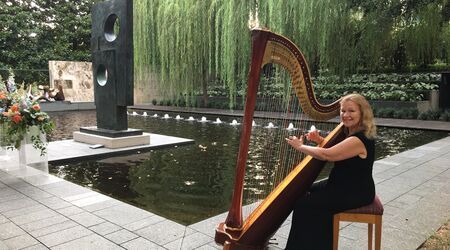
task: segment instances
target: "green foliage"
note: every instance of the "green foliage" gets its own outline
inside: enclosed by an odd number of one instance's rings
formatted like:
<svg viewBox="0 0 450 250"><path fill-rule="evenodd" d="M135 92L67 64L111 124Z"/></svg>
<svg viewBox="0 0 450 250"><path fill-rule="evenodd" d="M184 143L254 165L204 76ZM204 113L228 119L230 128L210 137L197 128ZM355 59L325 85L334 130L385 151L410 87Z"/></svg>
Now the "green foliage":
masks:
<svg viewBox="0 0 450 250"><path fill-rule="evenodd" d="M367 99L372 100L407 101L427 100L429 91L438 88L438 84L440 80L440 74L428 73L423 74L360 74L342 78L335 75L325 76L321 76L314 79L314 83L316 97L323 100L336 100L348 93L357 92L363 94ZM290 82L288 80L282 81L275 81L283 77L276 75L268 77L261 77L260 86L258 96L284 98L287 85L283 85ZM227 90L227 86L209 85L208 92L210 96L226 96ZM238 94L238 98L244 96L244 94Z"/></svg>
<svg viewBox="0 0 450 250"><path fill-rule="evenodd" d="M260 1L214 0L210 1L158 0L135 0L135 69L137 84L147 84L150 70L158 75L161 93L168 98L183 98L177 95L180 91L185 95L196 93L218 95L209 85L219 86L222 95L229 97L231 107L246 88L250 50L250 33L247 26L250 14L258 17L260 27L266 27L287 37L297 44L307 59L314 74L319 77L324 73L342 76L360 72L403 71L418 68L429 71L424 66L440 62L444 62L438 70L448 69L448 61L450 53L450 34L448 13L443 10L448 6L448 0L428 1L352 1L330 0L320 1L312 0ZM411 99L412 94L405 94L403 90L395 90L387 96L377 96L373 93L375 99ZM337 94L325 90L321 95L331 98ZM364 81L370 84L376 81ZM282 92L276 89L275 93Z"/></svg>
<svg viewBox="0 0 450 250"><path fill-rule="evenodd" d="M10 0L0 2L0 73L5 77L7 73L5 68L12 68L15 72L17 82L24 82L28 83L37 82L48 82L48 60L83 61L90 61L90 39L91 29L90 10L93 0L68 1L60 0L49 1L43 0Z"/></svg>
<svg viewBox="0 0 450 250"><path fill-rule="evenodd" d="M430 110L427 111L419 114L418 119L425 120L438 120L440 118L441 114L442 111Z"/></svg>
<svg viewBox="0 0 450 250"><path fill-rule="evenodd" d="M444 121L450 121L450 110L446 110L444 111L443 111L439 117L439 120Z"/></svg>

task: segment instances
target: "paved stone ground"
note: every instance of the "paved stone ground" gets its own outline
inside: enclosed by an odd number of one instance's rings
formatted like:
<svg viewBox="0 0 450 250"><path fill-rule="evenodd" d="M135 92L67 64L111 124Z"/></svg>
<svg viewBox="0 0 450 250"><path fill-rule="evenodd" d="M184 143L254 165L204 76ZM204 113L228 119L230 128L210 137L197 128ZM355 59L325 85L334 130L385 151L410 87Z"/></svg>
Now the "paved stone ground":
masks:
<svg viewBox="0 0 450 250"><path fill-rule="evenodd" d="M221 249L214 242L214 227L225 218L223 214L189 226L184 226L151 213L29 167L14 167L14 162L2 161L0 167L0 249L182 249ZM448 180L450 179L450 136L411 150L377 161L374 170L377 192L386 208L383 220L382 249L415 249L450 218L450 188ZM351 223L341 223L340 249L367 249L367 227L363 224ZM70 155L75 156L87 152L78 152L72 140L58 142L50 142L49 161L53 155L60 155L69 149ZM276 234L273 243L268 249L284 249L290 225L289 217Z"/></svg>

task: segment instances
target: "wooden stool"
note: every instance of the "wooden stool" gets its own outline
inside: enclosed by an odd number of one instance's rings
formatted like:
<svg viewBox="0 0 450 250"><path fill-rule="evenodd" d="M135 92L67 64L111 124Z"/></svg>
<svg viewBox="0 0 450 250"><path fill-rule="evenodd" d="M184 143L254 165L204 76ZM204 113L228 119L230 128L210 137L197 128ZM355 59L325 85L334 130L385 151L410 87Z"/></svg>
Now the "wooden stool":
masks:
<svg viewBox="0 0 450 250"><path fill-rule="evenodd" d="M371 250L372 248L372 244L373 224L375 224L375 249L380 250L381 246L382 219L384 208L379 198L376 194L374 200L371 204L362 207L345 211L334 215L333 222L333 249L336 250L338 249L339 232L339 225L340 221L356 222L361 223L368 223L368 249Z"/></svg>

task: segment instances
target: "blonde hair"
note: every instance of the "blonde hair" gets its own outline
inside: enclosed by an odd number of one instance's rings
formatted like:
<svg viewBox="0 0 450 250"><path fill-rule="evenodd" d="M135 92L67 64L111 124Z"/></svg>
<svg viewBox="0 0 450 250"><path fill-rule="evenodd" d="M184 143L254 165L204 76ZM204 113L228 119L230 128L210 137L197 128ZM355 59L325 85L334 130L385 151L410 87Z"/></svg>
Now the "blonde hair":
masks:
<svg viewBox="0 0 450 250"><path fill-rule="evenodd" d="M374 121L374 117L372 109L365 97L359 94L353 93L354 94L349 94L343 97L340 102L341 104L346 101L352 101L358 105L360 109L361 113L360 126L361 130L364 130L364 133L367 138L374 138L376 135L376 126Z"/></svg>

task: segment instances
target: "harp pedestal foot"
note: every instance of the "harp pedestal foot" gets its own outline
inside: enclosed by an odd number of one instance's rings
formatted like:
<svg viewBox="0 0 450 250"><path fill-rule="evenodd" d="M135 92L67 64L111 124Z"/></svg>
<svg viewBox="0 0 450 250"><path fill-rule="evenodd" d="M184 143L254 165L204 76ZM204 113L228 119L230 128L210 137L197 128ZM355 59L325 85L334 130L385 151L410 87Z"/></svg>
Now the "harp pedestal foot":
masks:
<svg viewBox="0 0 450 250"><path fill-rule="evenodd" d="M217 226L215 236L215 242L221 245L223 245L223 249L226 250L263 250L267 249L267 245L260 246L256 246L247 244L240 242L239 241L240 237L239 237L242 231L240 228L231 228L227 227L225 223L221 223Z"/></svg>
<svg viewBox="0 0 450 250"><path fill-rule="evenodd" d="M227 227L225 223L221 223L217 226L215 234L215 242L221 245L225 245L225 242L234 241L239 235L241 231L241 230L237 228L233 228Z"/></svg>

